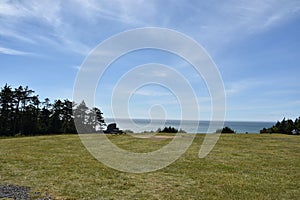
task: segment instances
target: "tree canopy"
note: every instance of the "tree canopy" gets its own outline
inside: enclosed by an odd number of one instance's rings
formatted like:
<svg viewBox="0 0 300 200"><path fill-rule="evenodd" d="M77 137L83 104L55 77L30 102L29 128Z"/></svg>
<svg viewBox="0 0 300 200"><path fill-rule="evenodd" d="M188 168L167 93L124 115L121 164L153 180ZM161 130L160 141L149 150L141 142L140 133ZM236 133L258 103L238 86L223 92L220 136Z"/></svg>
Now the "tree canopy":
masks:
<svg viewBox="0 0 300 200"><path fill-rule="evenodd" d="M157 132L162 133L178 133L178 129L177 129L173 127L169 126L170 127L164 127L164 129L163 130L159 129L158 130Z"/></svg>
<svg viewBox="0 0 300 200"><path fill-rule="evenodd" d="M47 98L43 100L39 100L39 95L36 95L34 91L26 87L19 86L18 88L13 89L7 84L0 90L0 136L31 135L51 134L72 133L89 133L99 131L105 123L104 121L103 114L98 107L88 108L83 100L79 105L67 99L63 100L55 100L52 102ZM77 125L75 128L75 120Z"/></svg>
<svg viewBox="0 0 300 200"><path fill-rule="evenodd" d="M294 121L290 119L286 119L284 118L281 122L277 121L277 123L271 127L269 128L262 128L264 129L260 130L260 133L274 133L291 134L299 134L300 126L300 117L299 117L294 120L296 121Z"/></svg>
<svg viewBox="0 0 300 200"><path fill-rule="evenodd" d="M223 129L219 129L215 132L218 133L234 133L236 132L232 129L226 126L226 127L221 128Z"/></svg>

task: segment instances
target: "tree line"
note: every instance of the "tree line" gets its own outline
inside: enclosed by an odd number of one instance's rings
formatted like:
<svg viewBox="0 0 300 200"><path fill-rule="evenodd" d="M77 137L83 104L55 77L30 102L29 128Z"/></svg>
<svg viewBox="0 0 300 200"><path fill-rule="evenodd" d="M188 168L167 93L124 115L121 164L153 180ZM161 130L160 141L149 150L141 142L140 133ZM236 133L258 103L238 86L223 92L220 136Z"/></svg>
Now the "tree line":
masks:
<svg viewBox="0 0 300 200"><path fill-rule="evenodd" d="M271 127L269 128L262 128L264 129L260 130L260 133L274 133L291 134L299 134L300 126L300 117L299 117L294 120L294 121L290 119L285 119L285 118L281 121L277 121L277 123Z"/></svg>
<svg viewBox="0 0 300 200"><path fill-rule="evenodd" d="M84 101L77 105L76 103L67 99L63 100L58 99L51 103L48 97L41 101L34 91L28 88L28 86L24 87L20 86L17 88L12 89L7 83L0 91L0 136L32 135L50 134L73 133L73 134L80 133L88 133L100 131L105 124L103 114L99 108L95 107L91 108L87 107Z"/></svg>

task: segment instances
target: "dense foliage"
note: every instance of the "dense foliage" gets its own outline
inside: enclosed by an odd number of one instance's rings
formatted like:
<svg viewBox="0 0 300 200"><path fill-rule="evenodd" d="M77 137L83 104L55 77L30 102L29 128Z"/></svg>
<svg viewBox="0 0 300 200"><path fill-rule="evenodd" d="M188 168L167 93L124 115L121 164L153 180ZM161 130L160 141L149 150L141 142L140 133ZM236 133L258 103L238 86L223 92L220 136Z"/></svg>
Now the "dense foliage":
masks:
<svg viewBox="0 0 300 200"><path fill-rule="evenodd" d="M234 133L236 132L232 129L226 126L226 127L223 128L216 131L216 133Z"/></svg>
<svg viewBox="0 0 300 200"><path fill-rule="evenodd" d="M262 128L264 129L260 130L260 133L274 133L291 134L299 134L300 126L300 117L299 117L294 121L290 119L285 120L287 119L284 118L281 122L277 121L277 123L271 127L269 128Z"/></svg>
<svg viewBox="0 0 300 200"><path fill-rule="evenodd" d="M164 129L162 130L158 130L158 132L163 133L178 133L178 129L177 129L173 127L169 126L170 127L164 127Z"/></svg>
<svg viewBox="0 0 300 200"><path fill-rule="evenodd" d="M43 101L40 100L38 95L35 95L33 90L32 90L27 87L18 86L20 87L13 89L6 84L0 91L0 136L30 135L45 134L75 133L80 132L94 132L100 128L101 128L104 122L100 109L96 108L88 108L83 100L79 105L77 105L67 99L65 100L55 100L52 104L48 98ZM77 126L77 130L75 127L74 120L76 120Z"/></svg>

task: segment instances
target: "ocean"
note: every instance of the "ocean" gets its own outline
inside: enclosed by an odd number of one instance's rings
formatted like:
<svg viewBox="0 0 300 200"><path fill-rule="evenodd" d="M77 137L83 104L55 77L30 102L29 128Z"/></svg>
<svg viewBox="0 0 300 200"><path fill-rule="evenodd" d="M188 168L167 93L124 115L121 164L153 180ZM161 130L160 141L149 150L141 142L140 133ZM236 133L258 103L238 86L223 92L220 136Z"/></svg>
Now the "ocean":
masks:
<svg viewBox="0 0 300 200"><path fill-rule="evenodd" d="M136 133L149 132L154 131L154 132L165 127L170 127L168 126L174 127L177 129L181 129L189 133L207 133L210 122L208 121L204 121L182 120L161 120L153 119L155 120L145 119L117 119L107 118L105 120L106 124L113 123L117 123L117 127L122 130L131 130ZM276 122L263 122L231 121L224 121L224 127L227 126L234 130L237 133L259 133L261 129L266 128L273 126Z"/></svg>

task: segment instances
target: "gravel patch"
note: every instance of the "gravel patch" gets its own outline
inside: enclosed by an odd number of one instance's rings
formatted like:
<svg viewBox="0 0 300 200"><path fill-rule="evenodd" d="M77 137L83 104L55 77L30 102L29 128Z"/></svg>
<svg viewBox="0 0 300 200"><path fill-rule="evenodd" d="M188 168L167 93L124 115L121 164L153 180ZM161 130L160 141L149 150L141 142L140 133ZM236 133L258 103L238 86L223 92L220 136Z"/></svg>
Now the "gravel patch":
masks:
<svg viewBox="0 0 300 200"><path fill-rule="evenodd" d="M0 199L5 199L24 200L33 200L31 199L40 200L49 200L53 199L49 196L43 197L38 197L39 195L39 193L35 193L33 194L37 197L31 197L30 194L30 188L28 187L13 185L0 185Z"/></svg>
<svg viewBox="0 0 300 200"><path fill-rule="evenodd" d="M0 185L0 198L12 198L16 200L25 200L30 199L29 193L30 189L31 188L21 186L9 185Z"/></svg>

